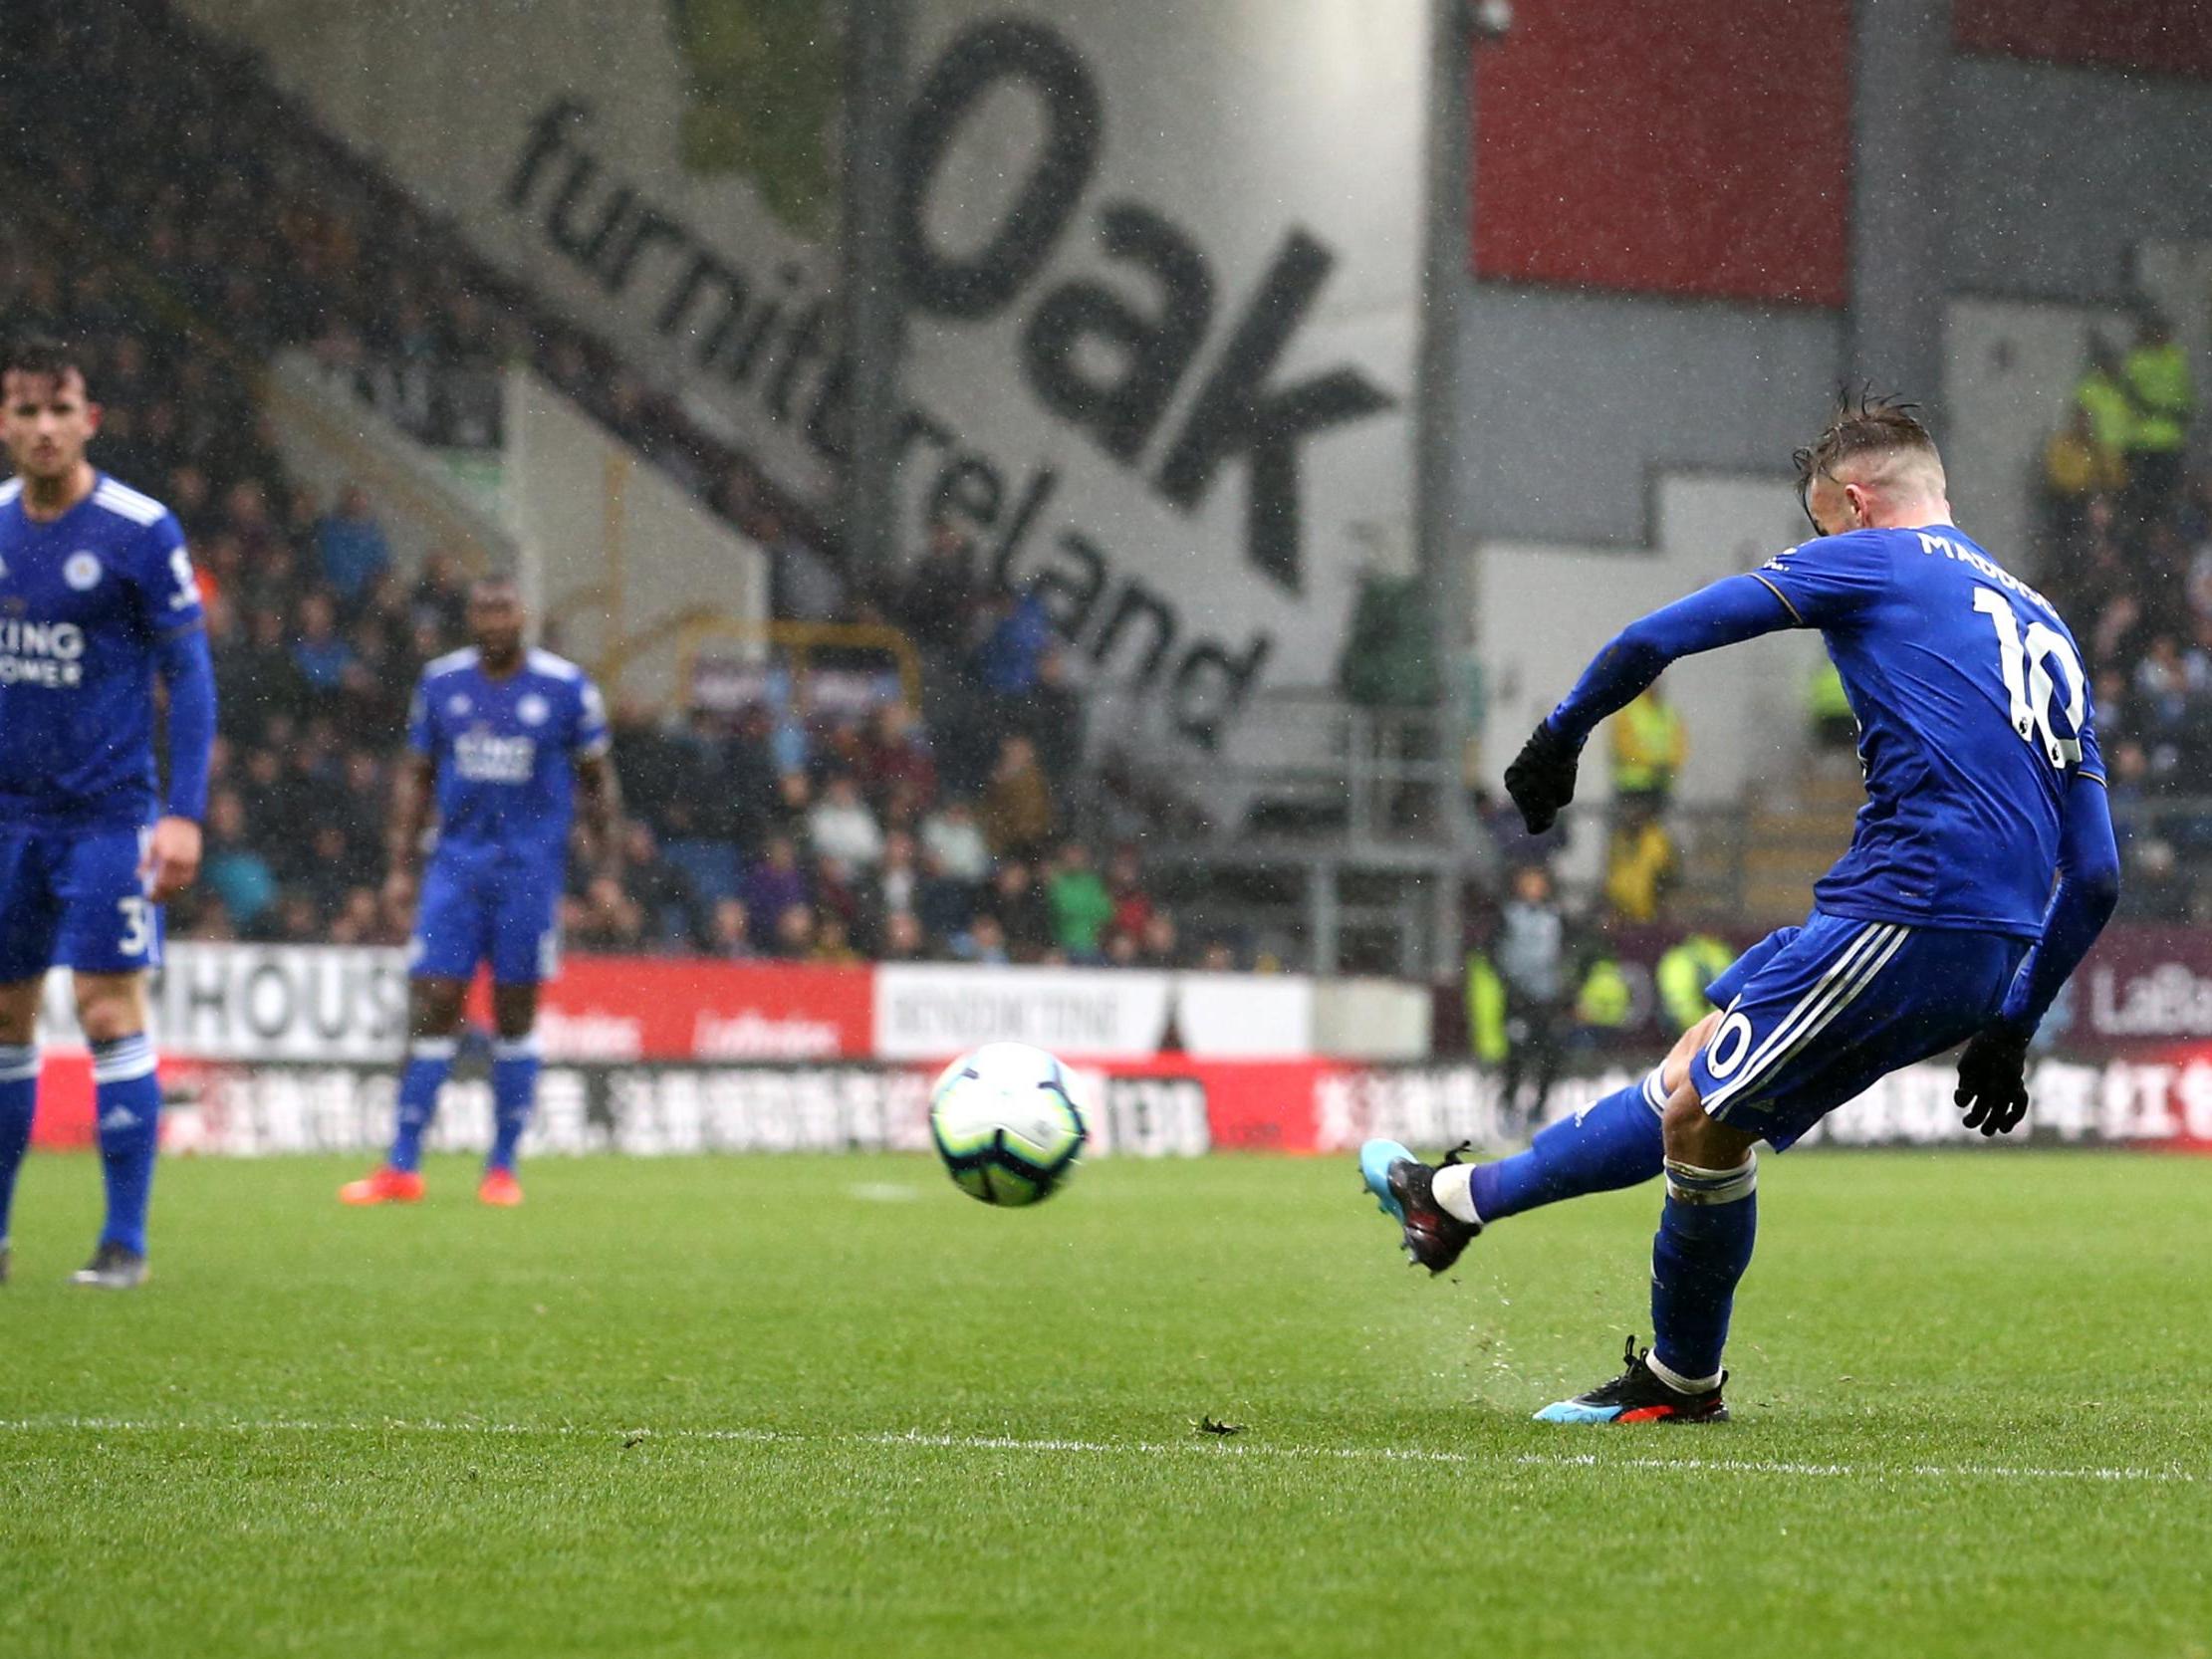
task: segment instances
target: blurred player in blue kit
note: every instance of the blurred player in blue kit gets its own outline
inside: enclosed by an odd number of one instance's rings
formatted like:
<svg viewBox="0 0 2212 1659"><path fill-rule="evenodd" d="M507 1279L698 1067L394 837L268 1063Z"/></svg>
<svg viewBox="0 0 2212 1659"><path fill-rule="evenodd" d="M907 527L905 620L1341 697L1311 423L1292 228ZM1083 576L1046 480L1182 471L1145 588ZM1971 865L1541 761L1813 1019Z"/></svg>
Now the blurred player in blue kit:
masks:
<svg viewBox="0 0 2212 1659"><path fill-rule="evenodd" d="M1369 1141L1361 1152L1362 1181L1396 1222L1413 1262L1442 1273L1487 1226L1544 1204L1665 1176L1651 1275L1652 1346L1640 1354L1630 1338L1622 1376L1537 1413L1558 1423L1725 1420L1723 1355L1735 1288L1752 1259L1758 1142L1784 1151L1825 1115L1891 1071L1964 1044L1956 1100L1983 1135L2007 1133L2026 1115L2025 1053L2039 1022L2109 916L2117 897L2118 863L2084 662L2062 618L1953 524L1938 449L1907 404L1845 403L1798 461L1802 501L1817 537L1631 624L1604 648L1508 769L1505 783L1532 832L1546 830L1573 799L1579 753L1598 721L1624 706L1676 659L1793 626L1821 629L1856 716L1867 798L1845 855L1816 886L1812 915L1755 945L1708 989L1715 1008L1646 1078L1538 1133L1527 1152L1492 1163L1424 1165L1394 1141Z"/></svg>
<svg viewBox="0 0 2212 1659"><path fill-rule="evenodd" d="M0 1283L8 1276L10 1202L31 1135L40 1067L35 1026L48 969L71 969L78 1018L91 1049L107 1214L94 1254L75 1284L124 1290L146 1279L148 1211L161 1097L147 1025L146 973L160 964L163 903L196 877L215 721L214 682L196 581L179 521L162 505L93 467L86 453L102 417L75 355L56 343L26 339L0 359L0 427L15 473L0 489ZM157 680L166 690L169 775L165 798L159 791L153 736Z"/></svg>
<svg viewBox="0 0 2212 1659"><path fill-rule="evenodd" d="M605 709L599 692L576 663L525 644L525 613L519 590L505 577L476 582L466 611L473 645L427 664L409 710L408 752L395 787L387 843L392 897L417 900L410 970L409 1049L399 1087L394 1136L387 1163L340 1192L348 1205L413 1202L423 1197L420 1148L456 1054L466 993L480 966L488 965L492 982L494 1137L477 1196L489 1205L512 1206L523 1200L515 1172L518 1146L534 1105L539 1063L535 1029L540 986L558 972L558 917L576 799L581 794L590 848L602 861L614 858L619 806ZM417 886L417 869L435 802L435 845Z"/></svg>

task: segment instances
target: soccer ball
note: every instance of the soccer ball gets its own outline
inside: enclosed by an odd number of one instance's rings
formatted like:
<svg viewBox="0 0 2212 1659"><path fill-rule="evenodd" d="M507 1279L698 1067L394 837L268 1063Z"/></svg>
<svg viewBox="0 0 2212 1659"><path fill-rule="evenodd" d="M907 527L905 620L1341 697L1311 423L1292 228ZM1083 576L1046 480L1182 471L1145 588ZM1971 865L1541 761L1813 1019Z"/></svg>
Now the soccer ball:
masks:
<svg viewBox="0 0 2212 1659"><path fill-rule="evenodd" d="M930 1089L930 1120L934 1144L955 1184L982 1202L1009 1207L1033 1205L1051 1195L1069 1176L1088 1135L1087 1127L1059 1061L1044 1051L1017 1043L992 1043L954 1060Z"/></svg>

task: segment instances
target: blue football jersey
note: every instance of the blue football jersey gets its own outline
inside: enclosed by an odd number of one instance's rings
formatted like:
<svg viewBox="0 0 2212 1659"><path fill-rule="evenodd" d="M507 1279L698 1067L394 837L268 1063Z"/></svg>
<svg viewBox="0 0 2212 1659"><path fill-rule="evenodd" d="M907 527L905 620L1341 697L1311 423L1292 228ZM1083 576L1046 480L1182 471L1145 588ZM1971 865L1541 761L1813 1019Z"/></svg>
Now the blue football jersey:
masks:
<svg viewBox="0 0 2212 1659"><path fill-rule="evenodd" d="M529 650L520 668L502 678L487 675L471 647L434 660L425 667L410 710L408 742L435 766L439 851L484 854L500 851L556 863L564 857L573 809L573 757L605 753L610 741L603 699L580 667L549 651Z"/></svg>
<svg viewBox="0 0 2212 1659"><path fill-rule="evenodd" d="M1817 906L1835 916L2038 937L2055 882L2066 792L2077 774L2102 779L2087 672L2072 634L2049 602L1951 525L1867 531L1818 539L1790 549L1753 574L1779 596L1799 623L1821 629L1860 727L1859 749L1867 796L1846 854L1815 887Z"/></svg>
<svg viewBox="0 0 2212 1659"><path fill-rule="evenodd" d="M21 479L0 483L0 821L61 829L132 828L153 822L157 788L153 727L156 645L162 637L201 624L203 611L180 524L164 505L101 473L90 496L52 522L35 522L24 514Z"/></svg>

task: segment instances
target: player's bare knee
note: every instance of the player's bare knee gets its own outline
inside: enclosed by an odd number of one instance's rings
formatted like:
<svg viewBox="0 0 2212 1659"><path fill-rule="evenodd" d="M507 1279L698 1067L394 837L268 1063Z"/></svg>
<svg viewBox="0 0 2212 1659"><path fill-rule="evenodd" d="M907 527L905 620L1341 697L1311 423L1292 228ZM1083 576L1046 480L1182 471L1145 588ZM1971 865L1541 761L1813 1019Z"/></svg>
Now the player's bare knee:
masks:
<svg viewBox="0 0 2212 1659"><path fill-rule="evenodd" d="M141 975L97 975L80 974L76 976L76 1004L80 1025L89 1043L110 1043L144 1032L146 1024L146 999Z"/></svg>
<svg viewBox="0 0 2212 1659"><path fill-rule="evenodd" d="M27 1046L35 1042L37 1017L44 983L43 978L0 985L0 1045L15 1047Z"/></svg>
<svg viewBox="0 0 2212 1659"><path fill-rule="evenodd" d="M499 1038L506 1041L516 1041L530 1036L534 1029L539 998L537 985L495 985L493 995L495 1029Z"/></svg>
<svg viewBox="0 0 2212 1659"><path fill-rule="evenodd" d="M1718 1010L1710 1013L1682 1034L1661 1066L1661 1082L1670 1097L1682 1088L1688 1079L1691 1061L1710 1039L1721 1018Z"/></svg>
<svg viewBox="0 0 2212 1659"><path fill-rule="evenodd" d="M466 988L457 981L419 980L413 983L410 995L409 1033L412 1038L440 1038L453 1035L461 1024Z"/></svg>
<svg viewBox="0 0 2212 1659"><path fill-rule="evenodd" d="M1694 1083L1687 1080L1671 1091L1662 1118L1664 1153L1668 1160L1705 1169L1733 1169L1749 1158L1758 1138L1709 1117Z"/></svg>
<svg viewBox="0 0 2212 1659"><path fill-rule="evenodd" d="M1662 1128L1671 1152L1673 1143L1677 1138L1694 1132L1695 1125L1707 1120L1695 1085L1685 1078L1668 1089L1667 1099L1662 1115Z"/></svg>

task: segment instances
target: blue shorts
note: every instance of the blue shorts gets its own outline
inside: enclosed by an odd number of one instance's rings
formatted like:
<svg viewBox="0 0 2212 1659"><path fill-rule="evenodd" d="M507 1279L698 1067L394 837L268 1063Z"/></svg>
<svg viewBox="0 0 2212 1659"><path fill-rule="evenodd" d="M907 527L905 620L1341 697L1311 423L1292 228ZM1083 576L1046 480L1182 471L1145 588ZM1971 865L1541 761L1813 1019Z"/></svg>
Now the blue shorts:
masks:
<svg viewBox="0 0 2212 1659"><path fill-rule="evenodd" d="M140 868L150 830L38 829L0 825L0 984L41 978L54 965L94 974L130 973L160 966L162 910L148 898Z"/></svg>
<svg viewBox="0 0 2212 1659"><path fill-rule="evenodd" d="M2001 935L1846 919L1815 910L1805 926L1780 929L1745 954L1708 989L1708 996L1725 1014L1690 1068L1707 1114L1785 1149L1828 1112L1857 1096L1884 1074L1942 1053L1972 1036L1997 1013L2029 942Z"/></svg>
<svg viewBox="0 0 2212 1659"><path fill-rule="evenodd" d="M477 859L433 856L422 881L410 954L410 977L473 980L479 965L488 962L495 985L538 984L556 977L559 953L558 910L564 872L505 858Z"/></svg>

